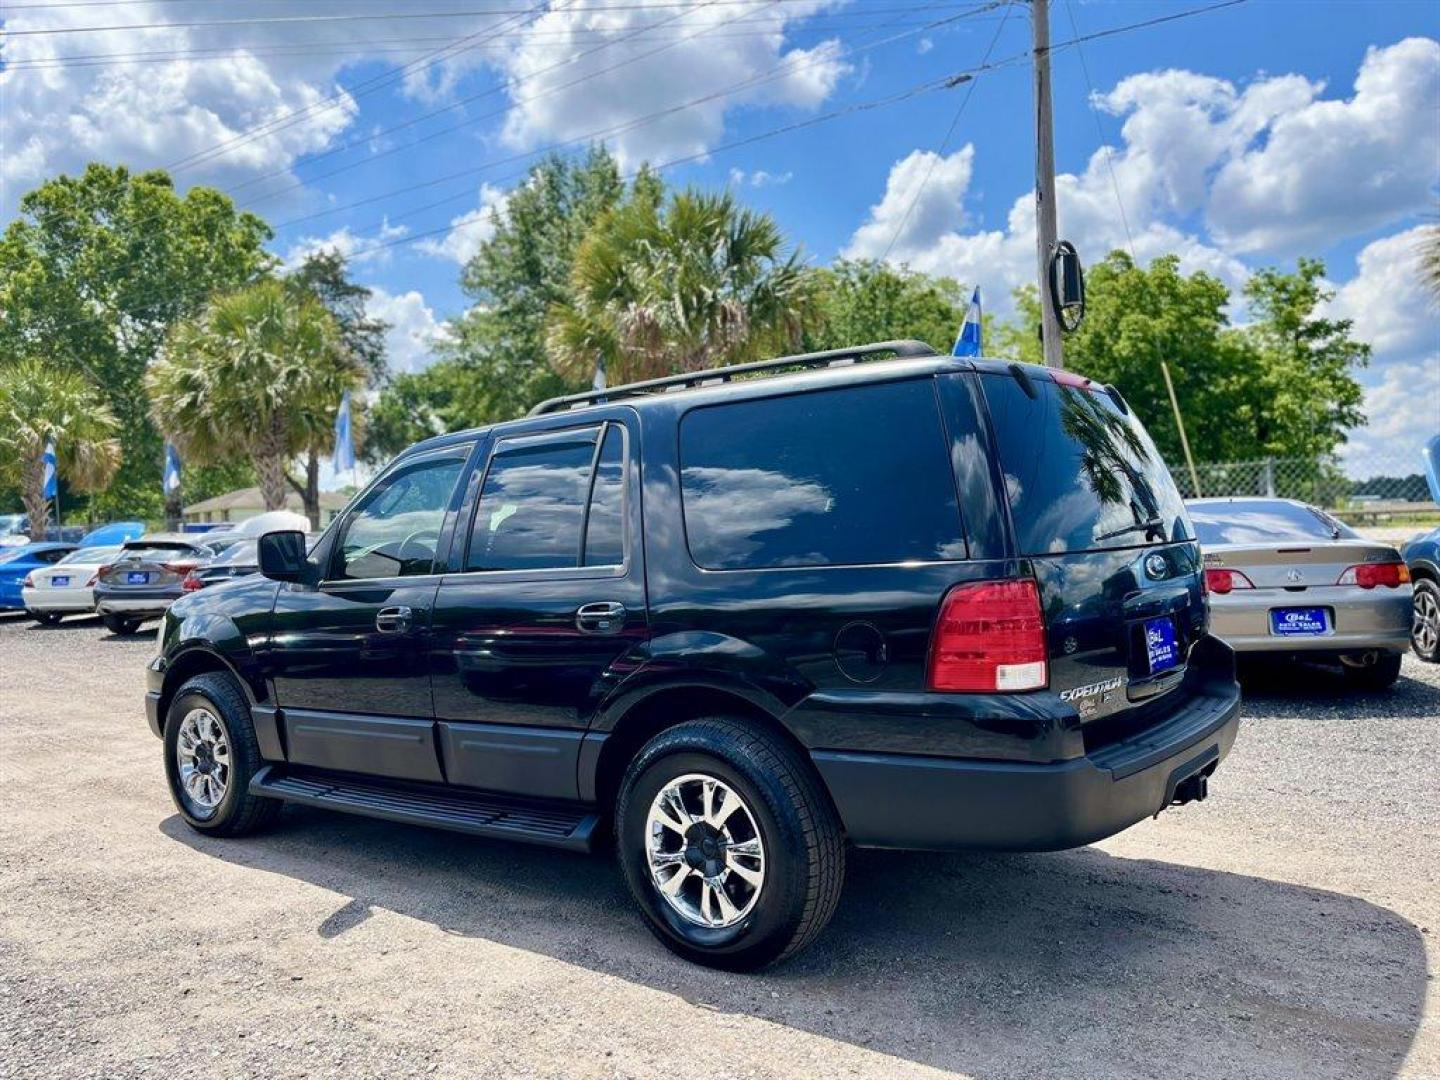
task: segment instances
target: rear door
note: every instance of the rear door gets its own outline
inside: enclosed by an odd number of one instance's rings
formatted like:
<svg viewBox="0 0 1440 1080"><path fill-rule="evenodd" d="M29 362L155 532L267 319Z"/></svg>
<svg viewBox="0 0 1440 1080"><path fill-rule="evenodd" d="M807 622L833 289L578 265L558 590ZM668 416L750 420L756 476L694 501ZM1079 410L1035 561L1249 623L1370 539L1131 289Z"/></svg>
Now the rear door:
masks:
<svg viewBox="0 0 1440 1080"><path fill-rule="evenodd" d="M448 779L455 784L541 796L576 798L576 764L582 737L599 699L615 681L626 654L645 641L648 629L638 493L638 428L630 409L589 412L583 425L497 437L481 482L472 486L447 573L440 584L430 636L431 668L438 736Z"/></svg>
<svg viewBox="0 0 1440 1080"><path fill-rule="evenodd" d="M1174 688L1181 681L1190 648L1206 628L1198 550L1186 511L1167 468L1139 420L1101 386L1068 374L980 373L1008 498L1016 554L1027 560L1038 583L1048 634L1051 688L1075 706L1083 722L1112 715Z"/></svg>

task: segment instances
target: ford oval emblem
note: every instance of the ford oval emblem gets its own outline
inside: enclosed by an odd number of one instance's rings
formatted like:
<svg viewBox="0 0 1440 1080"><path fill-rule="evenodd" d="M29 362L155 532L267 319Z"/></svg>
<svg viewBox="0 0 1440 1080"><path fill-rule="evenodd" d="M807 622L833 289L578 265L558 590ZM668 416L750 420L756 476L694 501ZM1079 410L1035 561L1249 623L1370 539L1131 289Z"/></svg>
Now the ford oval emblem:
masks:
<svg viewBox="0 0 1440 1080"><path fill-rule="evenodd" d="M1158 553L1151 553L1145 557L1144 564L1145 571L1148 576L1155 579L1164 578L1168 572L1168 563L1164 556Z"/></svg>

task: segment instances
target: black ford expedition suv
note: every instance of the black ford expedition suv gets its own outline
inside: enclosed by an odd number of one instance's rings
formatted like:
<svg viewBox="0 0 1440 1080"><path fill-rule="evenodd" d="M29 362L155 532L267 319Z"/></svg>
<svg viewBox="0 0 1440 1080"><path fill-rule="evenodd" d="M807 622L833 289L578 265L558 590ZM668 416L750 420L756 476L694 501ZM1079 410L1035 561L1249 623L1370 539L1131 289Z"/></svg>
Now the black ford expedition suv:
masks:
<svg viewBox="0 0 1440 1080"><path fill-rule="evenodd" d="M922 344L900 342L709 371L546 402L525 419L427 440L400 455L360 494L307 555L300 533L271 533L261 541L262 574L191 594L169 609L148 674L147 710L181 814L198 831L235 836L271 822L283 801L579 850L612 836L631 891L654 932L675 952L709 965L746 970L795 952L821 933L840 893L847 847L1057 849L1094 842L1175 804L1197 799L1236 735L1239 697L1230 650L1209 634L1198 551L1182 502L1148 435L1117 392L1063 371L937 356Z"/></svg>

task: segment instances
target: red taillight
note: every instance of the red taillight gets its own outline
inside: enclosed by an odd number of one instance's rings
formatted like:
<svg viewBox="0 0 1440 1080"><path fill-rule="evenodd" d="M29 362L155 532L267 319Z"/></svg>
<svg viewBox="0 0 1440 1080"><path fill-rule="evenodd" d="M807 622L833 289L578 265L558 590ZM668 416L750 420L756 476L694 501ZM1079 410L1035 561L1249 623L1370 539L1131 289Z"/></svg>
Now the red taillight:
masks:
<svg viewBox="0 0 1440 1080"><path fill-rule="evenodd" d="M99 567L96 572L95 576L92 580L91 584L93 584L101 578L107 577L114 567L110 563Z"/></svg>
<svg viewBox="0 0 1440 1080"><path fill-rule="evenodd" d="M86 583L85 587L92 587L99 581L99 572L92 576Z"/></svg>
<svg viewBox="0 0 1440 1080"><path fill-rule="evenodd" d="M198 563L193 561L177 561L161 563L162 568L177 575L186 575L195 569Z"/></svg>
<svg viewBox="0 0 1440 1080"><path fill-rule="evenodd" d="M1407 565L1401 562L1359 564L1348 567L1339 577L1337 585L1357 585L1361 588L1370 589L1379 586L1394 588L1410 582L1411 578Z"/></svg>
<svg viewBox="0 0 1440 1080"><path fill-rule="evenodd" d="M22 587L27 588L34 588L35 584L33 576L33 573L27 573L22 583Z"/></svg>
<svg viewBox="0 0 1440 1080"><path fill-rule="evenodd" d="M186 575L182 581L182 591L187 593L199 590L204 587L204 582L195 572L191 571Z"/></svg>
<svg viewBox="0 0 1440 1080"><path fill-rule="evenodd" d="M1225 568L1207 568L1204 573L1205 587L1209 592L1220 595L1227 594L1236 589L1254 589L1253 584L1245 574L1239 571Z"/></svg>
<svg viewBox="0 0 1440 1080"><path fill-rule="evenodd" d="M927 679L928 687L935 691L962 692L1022 691L1043 688L1049 682L1044 622L1036 583L1029 579L968 583L954 586L943 599L930 650Z"/></svg>

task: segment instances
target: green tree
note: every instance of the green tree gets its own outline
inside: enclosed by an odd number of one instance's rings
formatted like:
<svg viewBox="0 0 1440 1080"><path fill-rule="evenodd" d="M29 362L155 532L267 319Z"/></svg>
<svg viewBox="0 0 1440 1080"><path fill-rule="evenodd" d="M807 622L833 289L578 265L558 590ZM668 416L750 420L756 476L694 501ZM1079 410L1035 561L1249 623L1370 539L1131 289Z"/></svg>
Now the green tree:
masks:
<svg viewBox="0 0 1440 1080"><path fill-rule="evenodd" d="M106 486L120 464L121 447L115 436L119 426L98 391L80 375L31 357L0 367L0 480L19 488L34 540L44 537L49 506L44 494L44 450L52 439L56 448L57 477L65 477L74 489L92 493Z"/></svg>
<svg viewBox="0 0 1440 1080"><path fill-rule="evenodd" d="M376 464L383 463L417 441L438 434L474 426L473 417L484 414L487 404L484 389L478 385L470 368L452 359L444 359L419 372L393 375L366 414L366 428L362 454L366 460Z"/></svg>
<svg viewBox="0 0 1440 1080"><path fill-rule="evenodd" d="M818 300L817 318L805 335L805 349L820 350L893 339L913 339L925 342L940 353L950 352L968 307L965 289L952 279L931 277L906 268L897 269L887 264L870 260L840 260L828 267L814 271L813 287Z"/></svg>
<svg viewBox="0 0 1440 1080"><path fill-rule="evenodd" d="M465 314L449 323L444 356L465 370L473 387L463 400L450 403L466 411L455 419L458 427L470 426L521 415L539 400L577 388L576 381L566 382L550 365L546 351L547 318L552 307L570 299L571 266L576 250L598 217L627 198L627 188L609 151L597 146L580 158L548 157L532 167L526 180L509 194L503 208L491 212L494 231L461 272L461 288L475 303ZM658 198L659 180L644 171L628 189Z"/></svg>
<svg viewBox="0 0 1440 1080"><path fill-rule="evenodd" d="M310 254L286 279L288 283L313 295L330 311L338 327L340 345L352 363L363 372L367 385L373 388L384 385L387 373L385 339L388 323L368 317L366 306L372 290L350 280L345 256L334 248ZM297 481L287 473L288 481L301 497L305 512L317 529L320 517L320 494L319 483L320 455L324 447L333 442L333 432L316 431L303 456L303 480ZM358 412L361 402L355 401L351 409Z"/></svg>
<svg viewBox="0 0 1440 1080"><path fill-rule="evenodd" d="M155 420L189 458L201 463L224 461L238 453L248 457L254 467L266 510L282 507L288 481L287 464L293 456L312 450L332 437L334 417L343 392L356 389L363 383L364 371L342 345L337 321L312 293L272 279L220 297L195 318L182 321L172 329L162 355L145 375Z"/></svg>
<svg viewBox="0 0 1440 1080"><path fill-rule="evenodd" d="M100 510L128 516L156 516L160 510L161 440L149 417L142 377L174 321L199 311L212 294L257 279L274 260L262 248L272 233L262 219L236 210L231 200L217 190L198 186L179 196L165 172L131 173L127 168L90 164L81 175L50 179L21 198L20 216L5 229L0 248L0 356L43 356L59 367L81 374L101 391L118 422L124 457L120 471L97 501Z"/></svg>
<svg viewBox="0 0 1440 1080"><path fill-rule="evenodd" d="M741 207L729 192L713 193L689 190L664 201L635 197L601 217L579 248L571 274L571 297L553 306L547 346L558 371L569 380L582 381L603 357L609 378L623 382L739 362L795 347L816 309L809 277L772 217Z"/></svg>
<svg viewBox="0 0 1440 1080"><path fill-rule="evenodd" d="M1259 454L1313 458L1328 455L1346 440L1346 430L1364 423L1363 392L1353 373L1368 364L1372 348L1351 336L1353 321L1326 318L1318 313L1335 294L1324 287L1325 266L1320 260L1300 258L1293 273L1271 268L1259 270L1247 280L1243 290L1252 322L1236 335L1258 355L1261 363L1244 385L1245 406L1232 420L1245 424Z"/></svg>

